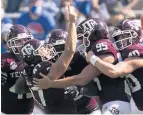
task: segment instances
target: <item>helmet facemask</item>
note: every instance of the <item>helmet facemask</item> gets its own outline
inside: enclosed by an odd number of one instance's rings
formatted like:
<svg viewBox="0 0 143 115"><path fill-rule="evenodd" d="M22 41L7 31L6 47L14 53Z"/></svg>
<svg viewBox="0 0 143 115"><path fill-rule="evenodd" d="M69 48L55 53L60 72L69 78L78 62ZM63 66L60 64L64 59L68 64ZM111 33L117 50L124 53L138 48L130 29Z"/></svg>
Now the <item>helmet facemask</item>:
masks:
<svg viewBox="0 0 143 115"><path fill-rule="evenodd" d="M35 52L39 52L36 54L39 54L41 57L43 62L44 61L45 61L53 59L57 54L57 53L54 47L50 44L43 44L45 45L41 44L43 45L39 47Z"/></svg>
<svg viewBox="0 0 143 115"><path fill-rule="evenodd" d="M55 49L58 54L64 53L63 52L65 48L65 40L61 39L63 40L56 40L56 43L53 43L51 44Z"/></svg>
<svg viewBox="0 0 143 115"><path fill-rule="evenodd" d="M35 64L39 63L43 61L47 61L55 57L56 54L54 53L56 53L53 47L49 45L44 46L42 41L37 45L39 46L35 48L32 44L29 43L27 44L23 47L22 47L21 51L21 55L22 55L25 62L29 64Z"/></svg>
<svg viewBox="0 0 143 115"><path fill-rule="evenodd" d="M7 41L7 44L8 48L12 50L14 54L18 54L19 55L20 54L20 50L23 44L27 41L34 38L33 37L32 35L28 35L24 33L22 34L18 34L17 37L15 37Z"/></svg>
<svg viewBox="0 0 143 115"><path fill-rule="evenodd" d="M78 44L77 49L76 47L77 51L79 51L80 54L84 56L86 56L87 52L86 51L87 49L90 45L89 37L91 33L90 31L87 31L83 34L78 34L77 36L78 42L79 40Z"/></svg>
<svg viewBox="0 0 143 115"><path fill-rule="evenodd" d="M123 31L115 31L112 36L114 39L114 44L117 49L118 50L122 50L134 44L137 40L136 37L137 39L138 35L134 30L127 30Z"/></svg>

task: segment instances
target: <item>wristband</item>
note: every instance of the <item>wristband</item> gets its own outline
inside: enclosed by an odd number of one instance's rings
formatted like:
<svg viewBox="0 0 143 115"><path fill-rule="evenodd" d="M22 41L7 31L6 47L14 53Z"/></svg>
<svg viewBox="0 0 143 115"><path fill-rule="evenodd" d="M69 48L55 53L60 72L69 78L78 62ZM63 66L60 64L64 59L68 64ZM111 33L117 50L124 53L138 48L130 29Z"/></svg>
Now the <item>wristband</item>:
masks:
<svg viewBox="0 0 143 115"><path fill-rule="evenodd" d="M100 60L100 58L94 55L92 55L90 59L90 63L94 66L94 65L96 62L96 61Z"/></svg>

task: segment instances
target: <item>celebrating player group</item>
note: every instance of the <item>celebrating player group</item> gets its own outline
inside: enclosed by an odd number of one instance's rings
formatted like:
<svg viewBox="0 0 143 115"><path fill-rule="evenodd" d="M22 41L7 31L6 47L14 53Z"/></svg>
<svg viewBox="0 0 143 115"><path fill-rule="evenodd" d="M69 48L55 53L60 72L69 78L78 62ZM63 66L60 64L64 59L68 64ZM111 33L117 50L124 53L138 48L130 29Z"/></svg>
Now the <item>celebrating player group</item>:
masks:
<svg viewBox="0 0 143 115"><path fill-rule="evenodd" d="M107 24L99 18L90 18L83 21L76 27L77 13L74 7L68 6L68 30L67 32L61 29L52 30L47 36L45 42L34 38L28 28L18 24L12 26L6 36L6 43L8 50L6 53L2 54L1 61L1 112L7 114L33 114L35 102L41 110L46 114L112 114L122 114L143 113L143 33L140 25L138 25L134 19L127 19L120 22L115 26L113 32L109 33Z"/></svg>

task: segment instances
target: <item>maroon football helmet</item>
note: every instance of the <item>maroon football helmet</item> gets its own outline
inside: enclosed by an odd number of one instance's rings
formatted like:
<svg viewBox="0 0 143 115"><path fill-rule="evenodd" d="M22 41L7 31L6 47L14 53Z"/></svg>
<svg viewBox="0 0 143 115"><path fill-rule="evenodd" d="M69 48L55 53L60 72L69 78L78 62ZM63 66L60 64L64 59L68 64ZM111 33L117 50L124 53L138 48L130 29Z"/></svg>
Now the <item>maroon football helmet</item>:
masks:
<svg viewBox="0 0 143 115"><path fill-rule="evenodd" d="M78 40L82 40L81 44L77 47L77 49L81 54L86 52L86 49L90 46L91 46L93 42L101 39L108 39L109 37L109 33L108 28L105 22L98 18L93 18L85 20L78 25L77 30L77 38ZM82 52L81 50L82 48Z"/></svg>
<svg viewBox="0 0 143 115"><path fill-rule="evenodd" d="M126 19L128 20L124 20L117 24L114 29L112 36L114 41L115 46L117 49L118 50L122 50L134 44L137 44L142 42L142 37L141 28L137 22L136 20Z"/></svg>
<svg viewBox="0 0 143 115"><path fill-rule="evenodd" d="M30 65L33 64L35 65L40 62L52 59L56 55L56 51L55 51L54 47L50 46L51 45L46 45L46 46L45 48L44 42L36 39L31 39L24 43L21 49L21 54L23 58L23 59L26 63Z"/></svg>
<svg viewBox="0 0 143 115"><path fill-rule="evenodd" d="M61 29L56 29L54 30L49 33L45 42L45 44L51 44L56 50L56 52L61 54L64 50L64 48L66 40L68 33L65 31Z"/></svg>
<svg viewBox="0 0 143 115"><path fill-rule="evenodd" d="M7 45L10 51L12 51L15 55L19 55L21 46L23 46L21 45L27 41L27 40L32 39L33 39L33 37L30 31L27 27L25 27L22 25L16 24L18 25L13 25L10 29L9 33L8 33L6 38L7 42Z"/></svg>

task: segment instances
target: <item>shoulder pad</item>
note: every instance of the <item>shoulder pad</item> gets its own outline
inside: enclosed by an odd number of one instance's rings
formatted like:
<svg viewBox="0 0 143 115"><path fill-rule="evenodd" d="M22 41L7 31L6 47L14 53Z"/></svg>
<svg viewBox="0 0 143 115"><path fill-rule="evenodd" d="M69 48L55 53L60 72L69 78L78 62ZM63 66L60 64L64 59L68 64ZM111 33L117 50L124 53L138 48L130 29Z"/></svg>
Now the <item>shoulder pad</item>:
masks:
<svg viewBox="0 0 143 115"><path fill-rule="evenodd" d="M112 42L107 39L101 39L103 40L99 40L95 42L92 46L92 50L95 54L95 55L99 56L100 55L106 55L110 54L114 56L116 60L117 58L117 54L118 52L115 48Z"/></svg>
<svg viewBox="0 0 143 115"><path fill-rule="evenodd" d="M15 57L9 53L4 53L3 55L2 53L1 60L1 67L2 71L6 71L13 70L17 68L17 65L15 61Z"/></svg>
<svg viewBox="0 0 143 115"><path fill-rule="evenodd" d="M123 59L125 59L131 57L139 57L143 58L143 45L141 44L136 44L134 45L133 45L125 49L121 54Z"/></svg>

